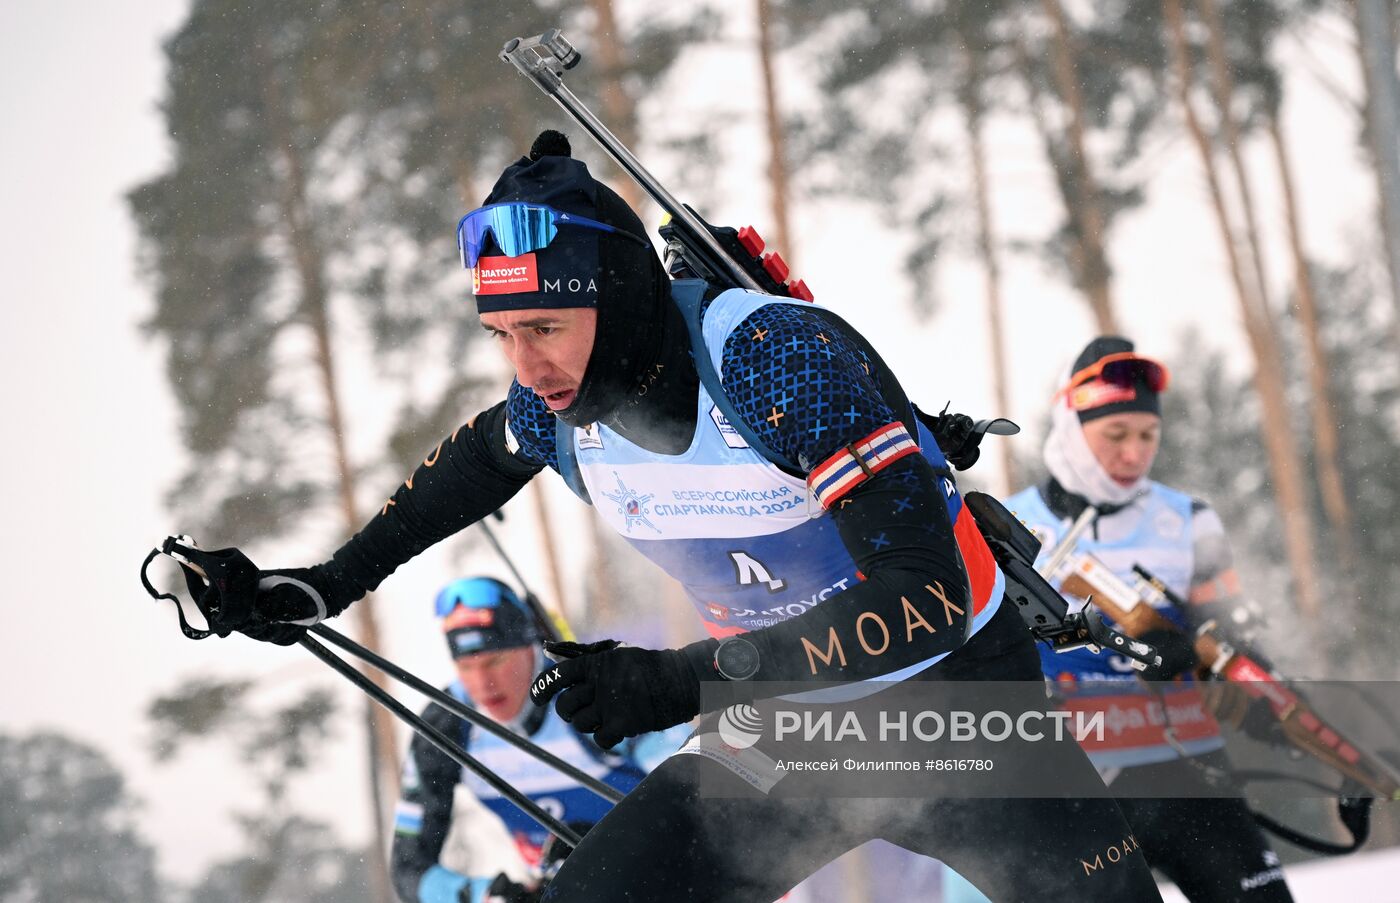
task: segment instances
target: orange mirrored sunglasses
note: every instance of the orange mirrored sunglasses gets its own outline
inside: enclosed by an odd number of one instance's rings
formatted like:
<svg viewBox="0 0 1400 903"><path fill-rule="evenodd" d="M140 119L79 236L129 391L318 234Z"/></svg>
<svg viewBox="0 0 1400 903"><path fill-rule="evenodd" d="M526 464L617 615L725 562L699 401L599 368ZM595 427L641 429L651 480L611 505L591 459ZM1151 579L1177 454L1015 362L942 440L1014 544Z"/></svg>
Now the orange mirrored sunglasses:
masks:
<svg viewBox="0 0 1400 903"><path fill-rule="evenodd" d="M1137 355L1133 352L1119 352L1104 356L1090 365L1074 373L1067 384L1056 393L1056 398L1066 395L1074 389L1097 378L1115 386L1130 387L1141 381L1152 391L1158 393L1167 390L1170 378L1168 369L1158 361Z"/></svg>

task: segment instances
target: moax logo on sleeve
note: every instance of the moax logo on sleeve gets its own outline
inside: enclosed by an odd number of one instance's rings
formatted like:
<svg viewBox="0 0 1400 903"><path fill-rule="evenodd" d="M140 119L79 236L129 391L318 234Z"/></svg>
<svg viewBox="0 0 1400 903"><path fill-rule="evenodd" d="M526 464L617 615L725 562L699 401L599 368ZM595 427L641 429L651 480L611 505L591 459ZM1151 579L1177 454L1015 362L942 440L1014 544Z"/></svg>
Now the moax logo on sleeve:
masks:
<svg viewBox="0 0 1400 903"><path fill-rule="evenodd" d="M852 633L867 656L878 657L890 650L892 643L902 635L904 645L913 644L916 630L935 635L939 631L907 597L900 596L902 618L895 622L893 631L881 614L875 611L863 611L855 618L853 627L844 631L848 644ZM824 649L804 636L799 637L809 665L810 675L818 675L818 660L828 669L848 667L847 646L842 640L842 633L833 625L828 628ZM954 612L965 619L966 611L950 599L941 583L935 580L925 586L931 600L940 603L945 626L954 627ZM928 614L933 615L936 608L930 604Z"/></svg>
<svg viewBox="0 0 1400 903"><path fill-rule="evenodd" d="M535 292L539 290L539 281L535 253L530 253L515 257L479 257L477 267L472 270L474 295L489 295L525 292Z"/></svg>

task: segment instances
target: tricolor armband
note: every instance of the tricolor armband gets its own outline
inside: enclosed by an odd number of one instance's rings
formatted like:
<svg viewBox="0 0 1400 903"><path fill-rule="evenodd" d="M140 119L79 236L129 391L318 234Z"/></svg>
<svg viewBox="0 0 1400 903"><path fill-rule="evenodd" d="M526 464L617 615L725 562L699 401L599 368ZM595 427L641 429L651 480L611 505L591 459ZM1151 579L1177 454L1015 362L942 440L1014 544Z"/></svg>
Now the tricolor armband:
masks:
<svg viewBox="0 0 1400 903"><path fill-rule="evenodd" d="M815 468L808 477L808 485L824 508L829 508L852 489L902 457L919 452L919 447L902 422L895 422L880 428L863 439L838 451Z"/></svg>

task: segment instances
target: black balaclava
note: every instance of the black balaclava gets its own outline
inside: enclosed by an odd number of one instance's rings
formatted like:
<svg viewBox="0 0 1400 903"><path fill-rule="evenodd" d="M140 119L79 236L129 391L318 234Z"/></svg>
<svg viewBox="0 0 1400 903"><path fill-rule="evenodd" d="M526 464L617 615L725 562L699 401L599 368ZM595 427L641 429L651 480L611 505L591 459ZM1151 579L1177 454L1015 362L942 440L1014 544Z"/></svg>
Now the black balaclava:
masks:
<svg viewBox="0 0 1400 903"><path fill-rule="evenodd" d="M596 307L598 314L594 346L574 402L556 415L567 424L575 427L606 419L624 405L646 395L665 353L667 324L674 321L667 274L647 239L640 219L615 192L593 178L584 163L573 159L566 136L549 129L538 135L528 155L505 169L482 206L516 200L535 203L602 222L640 238L643 243L594 229L563 226L549 245L533 254L537 272L534 290L476 295L480 312L541 308ZM486 250L501 253L489 242Z"/></svg>

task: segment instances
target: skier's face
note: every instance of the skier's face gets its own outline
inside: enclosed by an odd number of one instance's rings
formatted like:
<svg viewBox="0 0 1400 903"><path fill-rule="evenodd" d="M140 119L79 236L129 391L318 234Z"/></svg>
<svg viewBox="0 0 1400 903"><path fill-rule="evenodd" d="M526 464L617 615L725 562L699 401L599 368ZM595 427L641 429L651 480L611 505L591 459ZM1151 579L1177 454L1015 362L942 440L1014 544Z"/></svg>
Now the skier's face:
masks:
<svg viewBox="0 0 1400 903"><path fill-rule="evenodd" d="M514 368L518 382L541 397L551 410L563 410L572 404L585 374L592 350L598 314L594 308L563 308L492 312L481 315L480 322L497 343Z"/></svg>
<svg viewBox="0 0 1400 903"><path fill-rule="evenodd" d="M534 675L535 657L531 646L475 653L457 658L454 663L461 683L476 706L495 721L504 722L514 719L523 708L530 683Z"/></svg>
<svg viewBox="0 0 1400 903"><path fill-rule="evenodd" d="M1145 412L1125 412L1095 419L1083 425L1085 439L1098 462L1113 480L1123 486L1131 486L1150 471L1160 444L1160 416Z"/></svg>

